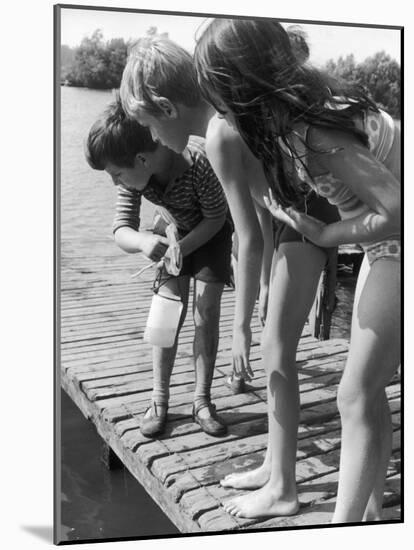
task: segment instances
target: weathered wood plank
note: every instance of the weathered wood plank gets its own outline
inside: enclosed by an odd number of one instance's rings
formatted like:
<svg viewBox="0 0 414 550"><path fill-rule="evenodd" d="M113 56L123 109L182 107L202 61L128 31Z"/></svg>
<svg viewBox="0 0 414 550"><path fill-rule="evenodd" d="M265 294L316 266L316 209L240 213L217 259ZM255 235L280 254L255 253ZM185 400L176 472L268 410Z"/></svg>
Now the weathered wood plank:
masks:
<svg viewBox="0 0 414 550"><path fill-rule="evenodd" d="M222 461L218 461L213 464L201 465L191 469L191 477L185 472L179 475L169 474L166 479L166 483L170 486L172 486L175 493L175 497L178 501L184 493L195 488L199 485L207 485L216 483L228 474L234 472L240 472L255 468L261 465L263 461L266 444L266 440L264 439L262 448L254 452L249 452L248 447L245 453L233 457L229 457ZM304 461L299 461L297 468L297 478L299 482L316 477L320 477L337 469L339 462L335 453L332 460L332 454L327 453L324 457L324 464L318 462L314 463L311 457ZM301 441L308 437L318 437L326 431L333 430L338 427L338 419L322 426L320 424L313 430L301 424L299 428L299 449L301 445ZM399 403L395 400L390 402L393 408L399 408ZM399 436L396 431L395 449L398 450ZM182 465L177 462L175 466L181 473L180 466ZM158 462L154 461L154 468Z"/></svg>

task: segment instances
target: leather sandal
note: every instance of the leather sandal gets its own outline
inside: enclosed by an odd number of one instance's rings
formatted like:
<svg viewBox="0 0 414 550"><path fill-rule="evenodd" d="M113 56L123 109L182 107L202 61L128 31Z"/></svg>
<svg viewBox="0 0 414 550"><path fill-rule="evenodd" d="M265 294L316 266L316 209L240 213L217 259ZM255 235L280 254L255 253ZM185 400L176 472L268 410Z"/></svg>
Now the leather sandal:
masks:
<svg viewBox="0 0 414 550"><path fill-rule="evenodd" d="M157 403L153 402L146 410L142 419L140 428L143 435L147 437L153 437L160 434L164 431L167 419L167 411L168 407L166 405L163 411L159 414ZM147 416L148 410L151 410L151 414Z"/></svg>
<svg viewBox="0 0 414 550"><path fill-rule="evenodd" d="M206 433L213 436L221 436L227 434L227 427L217 414L215 405L210 402L203 402L196 406L193 403L193 409L192 413L193 421L199 424L202 430ZM210 416L206 418L201 418L198 413L202 408L209 408Z"/></svg>
<svg viewBox="0 0 414 550"><path fill-rule="evenodd" d="M233 394L238 394L247 392L246 391L246 386L244 378L236 376L235 376L233 372L231 375L226 378L225 383L226 386L229 387Z"/></svg>

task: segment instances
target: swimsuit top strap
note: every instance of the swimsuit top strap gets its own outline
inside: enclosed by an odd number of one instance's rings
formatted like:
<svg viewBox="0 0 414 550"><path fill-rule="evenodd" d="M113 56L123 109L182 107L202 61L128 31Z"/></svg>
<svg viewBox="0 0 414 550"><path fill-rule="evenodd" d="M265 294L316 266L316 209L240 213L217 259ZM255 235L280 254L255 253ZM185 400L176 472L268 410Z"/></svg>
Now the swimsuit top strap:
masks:
<svg viewBox="0 0 414 550"><path fill-rule="evenodd" d="M395 125L394 121L390 115L384 111L380 110L379 112L369 110L364 113L364 129L368 137L369 147L371 151L379 161L384 162L388 155L392 147L395 135Z"/></svg>

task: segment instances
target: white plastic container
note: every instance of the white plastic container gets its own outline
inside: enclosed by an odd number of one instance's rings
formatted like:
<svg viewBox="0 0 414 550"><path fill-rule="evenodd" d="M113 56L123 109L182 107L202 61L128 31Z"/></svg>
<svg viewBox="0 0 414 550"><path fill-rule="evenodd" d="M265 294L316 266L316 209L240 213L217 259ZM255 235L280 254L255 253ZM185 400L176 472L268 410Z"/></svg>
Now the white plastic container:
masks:
<svg viewBox="0 0 414 550"><path fill-rule="evenodd" d="M179 322L183 306L182 301L178 299L168 298L159 294L154 294L151 305L144 334L144 341L152 345L162 347L168 348L173 346L175 341Z"/></svg>

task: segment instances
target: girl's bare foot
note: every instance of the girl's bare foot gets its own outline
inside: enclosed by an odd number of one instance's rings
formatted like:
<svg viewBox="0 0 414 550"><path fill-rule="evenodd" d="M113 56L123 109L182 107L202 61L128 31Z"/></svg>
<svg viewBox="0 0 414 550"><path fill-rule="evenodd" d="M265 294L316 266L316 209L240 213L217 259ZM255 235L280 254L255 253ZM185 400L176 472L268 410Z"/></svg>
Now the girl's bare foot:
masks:
<svg viewBox="0 0 414 550"><path fill-rule="evenodd" d="M231 473L219 482L224 487L230 487L238 489L258 489L264 486L268 481L270 477L270 470L264 465L261 466L253 470L237 473Z"/></svg>
<svg viewBox="0 0 414 550"><path fill-rule="evenodd" d="M299 504L296 494L289 496L280 495L268 483L263 487L256 491L230 499L223 504L224 509L230 514L238 517L249 518L260 518L295 515L299 508Z"/></svg>

